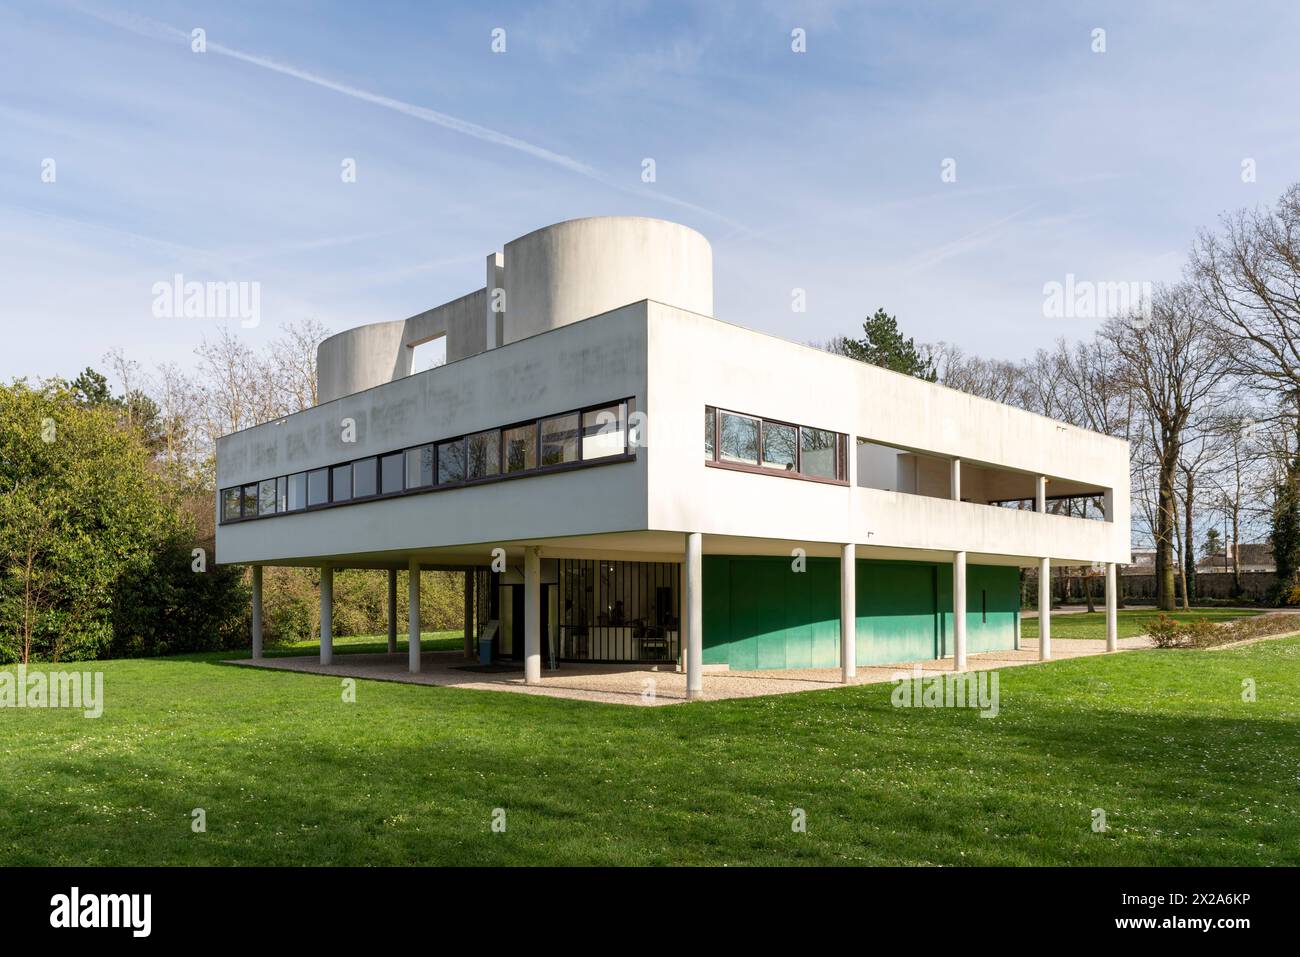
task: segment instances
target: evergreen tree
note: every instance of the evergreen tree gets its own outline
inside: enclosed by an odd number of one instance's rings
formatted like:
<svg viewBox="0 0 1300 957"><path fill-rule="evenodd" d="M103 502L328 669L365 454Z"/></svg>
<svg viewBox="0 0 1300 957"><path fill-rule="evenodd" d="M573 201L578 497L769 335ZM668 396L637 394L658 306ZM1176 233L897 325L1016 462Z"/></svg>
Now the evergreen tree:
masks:
<svg viewBox="0 0 1300 957"><path fill-rule="evenodd" d="M883 308L878 308L876 312L863 323L863 337L859 339L844 337L832 342L832 350L861 361L932 382L936 381L937 375L933 361L926 357L916 346L913 338L903 336L898 327L896 316L889 315Z"/></svg>
<svg viewBox="0 0 1300 957"><path fill-rule="evenodd" d="M1270 538L1277 570L1277 579L1280 590L1285 594L1296 582L1297 571L1300 571L1300 453L1291 462L1285 479L1275 490Z"/></svg>

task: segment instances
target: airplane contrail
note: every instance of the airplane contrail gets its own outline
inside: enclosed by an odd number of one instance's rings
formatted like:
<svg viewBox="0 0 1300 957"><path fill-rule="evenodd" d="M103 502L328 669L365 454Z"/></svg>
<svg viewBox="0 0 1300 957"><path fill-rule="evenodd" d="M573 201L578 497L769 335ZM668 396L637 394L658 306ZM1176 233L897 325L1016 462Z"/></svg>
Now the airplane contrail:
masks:
<svg viewBox="0 0 1300 957"><path fill-rule="evenodd" d="M662 192L632 189L611 179L589 164L487 127L435 110L345 84L270 58L248 53L208 40L205 45L207 51L287 76L366 102L496 145L512 149L592 179L608 187L645 198L656 199L712 217L745 232L745 228L722 214ZM192 42L190 33L141 15L121 13L109 13L77 7L80 12L113 26L154 40Z"/></svg>

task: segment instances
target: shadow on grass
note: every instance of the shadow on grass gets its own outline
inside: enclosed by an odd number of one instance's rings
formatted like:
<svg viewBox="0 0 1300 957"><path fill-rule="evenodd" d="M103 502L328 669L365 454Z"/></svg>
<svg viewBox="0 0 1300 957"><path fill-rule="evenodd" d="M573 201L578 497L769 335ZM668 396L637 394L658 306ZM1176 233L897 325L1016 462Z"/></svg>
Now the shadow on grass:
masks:
<svg viewBox="0 0 1300 957"><path fill-rule="evenodd" d="M407 685L375 685L349 706L314 684L252 685L237 679L205 692L193 722L168 726L169 704L150 702L159 723L122 736L121 724L140 726L151 714L117 715L78 754L46 741L45 753L24 753L23 786L0 795L5 862L149 864L496 864L751 863L1230 865L1297 863L1300 829L1294 774L1300 760L1295 683L1284 684L1293 654L1156 652L1054 663L1002 673L1001 714L990 720L971 710L892 708L890 684L652 709ZM1248 706L1236 693L1235 678L1254 672L1265 689L1278 682L1278 701ZM190 812L200 806L208 812L207 834L190 832ZM791 833L790 808L807 810L808 833ZM1110 831L1091 832L1092 809L1106 809ZM507 833L490 830L495 808L507 813Z"/></svg>

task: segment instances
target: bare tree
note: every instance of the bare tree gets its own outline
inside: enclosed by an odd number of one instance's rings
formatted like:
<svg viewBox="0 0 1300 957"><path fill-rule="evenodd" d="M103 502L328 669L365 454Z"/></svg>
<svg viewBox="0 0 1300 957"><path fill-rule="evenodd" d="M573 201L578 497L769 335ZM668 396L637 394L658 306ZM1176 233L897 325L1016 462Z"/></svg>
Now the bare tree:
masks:
<svg viewBox="0 0 1300 957"><path fill-rule="evenodd" d="M308 319L300 322L286 324L284 333L273 342L266 361L275 384L280 414L287 414L313 407L317 401L317 349L321 342L330 335L328 328L315 319Z"/></svg>
<svg viewBox="0 0 1300 957"><path fill-rule="evenodd" d="M1107 322L1104 333L1114 342L1120 360L1116 373L1133 393L1136 407L1148 422L1149 438L1157 464L1157 504L1155 522L1157 603L1162 610L1174 609L1175 571L1171 560L1175 537L1177 476L1188 422L1220 382L1223 364L1222 354L1213 337L1211 323L1200 297L1186 284L1158 288L1151 303L1151 317L1127 316Z"/></svg>
<svg viewBox="0 0 1300 957"><path fill-rule="evenodd" d="M1202 232L1192 252L1191 271L1199 292L1229 349L1233 370L1257 387L1288 397L1287 415L1300 413L1296 403L1300 393L1300 183L1285 192L1274 210L1243 210L1223 218L1221 234Z"/></svg>

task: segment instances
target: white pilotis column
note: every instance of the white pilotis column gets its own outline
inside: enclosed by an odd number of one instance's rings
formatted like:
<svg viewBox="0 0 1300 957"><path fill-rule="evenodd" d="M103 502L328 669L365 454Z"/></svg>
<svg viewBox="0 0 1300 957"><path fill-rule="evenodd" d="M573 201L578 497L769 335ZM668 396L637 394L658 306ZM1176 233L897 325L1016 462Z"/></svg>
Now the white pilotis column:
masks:
<svg viewBox="0 0 1300 957"><path fill-rule="evenodd" d="M967 562L967 553L963 551L954 552L953 566L954 671L965 672L967 665L967 630L966 626L967 580L966 570Z"/></svg>
<svg viewBox="0 0 1300 957"><path fill-rule="evenodd" d="M1111 652L1117 651L1117 612L1118 596L1117 567L1115 563L1106 563L1106 651Z"/></svg>
<svg viewBox="0 0 1300 957"><path fill-rule="evenodd" d="M684 674L687 670L687 662L688 650L686 638L687 611L686 594L686 563L684 559L678 567L678 591L680 611L678 624L679 657L678 672Z"/></svg>
<svg viewBox="0 0 1300 957"><path fill-rule="evenodd" d="M702 698L702 533L686 533L685 554L685 612L684 616L686 647L687 699Z"/></svg>
<svg viewBox="0 0 1300 957"><path fill-rule="evenodd" d="M540 642L541 620L540 595L540 548L536 546L526 546L524 550L525 607L524 638L525 664L525 684L530 685L541 684L541 653Z"/></svg>
<svg viewBox="0 0 1300 957"><path fill-rule="evenodd" d="M475 578L475 570L471 568L465 571L464 598L464 653L466 658L473 658L475 653L474 644Z"/></svg>
<svg viewBox="0 0 1300 957"><path fill-rule="evenodd" d="M842 545L841 554L841 606L840 639L841 681L847 685L856 675L856 548L854 543Z"/></svg>
<svg viewBox="0 0 1300 957"><path fill-rule="evenodd" d="M419 673L421 669L421 637L420 592L421 576L419 562L415 559L410 559L408 567L408 669L410 673Z"/></svg>
<svg viewBox="0 0 1300 957"><path fill-rule="evenodd" d="M397 611L397 569L387 569L387 585L388 613L387 622L388 654L396 653L397 647L396 643Z"/></svg>
<svg viewBox="0 0 1300 957"><path fill-rule="evenodd" d="M323 666L332 664L332 623L333 569L332 565L324 564L321 568L320 593L320 662Z"/></svg>
<svg viewBox="0 0 1300 957"><path fill-rule="evenodd" d="M955 501L961 501L961 461L958 457L951 460L951 472L950 485L951 499Z"/></svg>
<svg viewBox="0 0 1300 957"><path fill-rule="evenodd" d="M1049 660L1051 656L1051 641L1050 634L1051 612L1050 558L1041 558L1039 570L1039 599L1038 604L1040 640L1039 656L1040 660Z"/></svg>
<svg viewBox="0 0 1300 957"><path fill-rule="evenodd" d="M1040 513L1046 512L1046 487L1047 481L1046 477L1041 475L1036 477L1035 504L1035 510Z"/></svg>
<svg viewBox="0 0 1300 957"><path fill-rule="evenodd" d="M252 570L252 615L251 628L252 658L256 660L262 658L263 650L263 570L261 565L253 565Z"/></svg>

